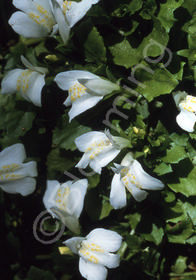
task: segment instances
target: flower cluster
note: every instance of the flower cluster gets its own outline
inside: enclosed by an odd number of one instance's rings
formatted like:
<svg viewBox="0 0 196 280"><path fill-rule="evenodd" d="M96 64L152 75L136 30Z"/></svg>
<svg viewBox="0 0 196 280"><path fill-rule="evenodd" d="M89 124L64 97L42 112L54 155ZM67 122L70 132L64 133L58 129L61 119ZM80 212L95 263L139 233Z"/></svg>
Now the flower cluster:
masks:
<svg viewBox="0 0 196 280"><path fill-rule="evenodd" d="M115 173L111 182L111 187L109 199L111 205L115 210L127 206L126 188L137 202L143 201L147 196L149 190L158 191L164 189L164 183L146 172L139 161L135 159L131 146L131 138L112 135L108 129L103 131L90 131L75 138L75 146L83 154L75 167L79 169L85 169L89 167L96 173L101 174L103 168L109 165L116 158L116 162L110 169ZM11 16L9 23L19 35L29 38L55 37L58 32L64 45L68 43L72 27L83 18L93 5L97 4L100 0L82 0L78 2L58 0L13 0L13 5L19 10ZM117 268L120 263L120 256L114 253L121 248L122 238L118 233L108 229L96 228L85 237L73 237L63 242L69 249L79 256L79 269L82 276L89 280L104 280L107 276L107 268ZM106 95L117 93L122 90L120 85L87 71L77 70L70 70L56 74L53 80L59 88L68 94L63 104L70 109L68 113L70 123L76 117L95 106L104 99ZM46 189L43 199L44 206L53 218L60 220L73 234L80 234L80 225L79 221L85 201L85 196L88 190L88 180L86 178L62 183L55 180L48 180ZM24 196L31 194L35 190L37 171L36 162L32 161L23 163L26 157L24 144L16 144L4 149L0 154L0 188L9 193L18 193ZM2 80L1 93L9 95L19 93L24 99L38 107L42 106L42 89L48 83L44 80L49 71L45 68L32 65L25 57L21 55L21 61L25 69L18 68L8 72ZM173 97L180 112L176 119L179 126L189 132L193 132L196 119L196 97L188 95L184 92L176 92ZM123 149L126 154L123 159L119 160Z"/></svg>

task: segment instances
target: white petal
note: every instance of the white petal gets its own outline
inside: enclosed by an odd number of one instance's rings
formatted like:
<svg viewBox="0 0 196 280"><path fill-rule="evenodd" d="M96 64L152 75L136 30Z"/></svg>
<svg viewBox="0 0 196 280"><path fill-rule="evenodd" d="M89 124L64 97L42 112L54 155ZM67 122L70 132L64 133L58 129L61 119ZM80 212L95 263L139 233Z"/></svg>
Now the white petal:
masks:
<svg viewBox="0 0 196 280"><path fill-rule="evenodd" d="M15 144L6 148L2 151L0 153L0 169L1 171L2 167L7 165L14 164L21 164L24 160L26 157L25 149L23 144Z"/></svg>
<svg viewBox="0 0 196 280"><path fill-rule="evenodd" d="M97 78L97 76L87 71L77 70L72 70L70 71L62 72L56 75L55 79L54 80L57 84L62 90L68 90L76 83L78 79L90 79Z"/></svg>
<svg viewBox="0 0 196 280"><path fill-rule="evenodd" d="M85 169L88 165L90 161L89 157L85 154L84 154L78 163L75 167Z"/></svg>
<svg viewBox="0 0 196 280"><path fill-rule="evenodd" d="M6 74L2 81L1 86L1 93L4 94L12 94L16 92L17 90L17 81L19 77L23 71L22 69L14 69Z"/></svg>
<svg viewBox="0 0 196 280"><path fill-rule="evenodd" d="M126 192L125 188L120 179L120 174L115 174L112 181L111 186L110 199L110 203L113 207L115 209L119 209L124 207L125 205L126 207Z"/></svg>
<svg viewBox="0 0 196 280"><path fill-rule="evenodd" d="M19 12L15 12L11 17L8 22L11 25L15 32L27 38L40 38L45 37L49 35L49 32L47 28L46 28L42 25L38 24L28 17L25 13L18 11Z"/></svg>
<svg viewBox="0 0 196 280"><path fill-rule="evenodd" d="M42 67L38 67L34 66L22 55L21 56L21 60L24 66L27 68L40 73L41 74L46 74L48 72L47 68Z"/></svg>
<svg viewBox="0 0 196 280"><path fill-rule="evenodd" d="M77 218L73 216L67 215L66 217L65 215L64 221L61 221L66 225L69 230L76 234L80 234L80 229L79 222Z"/></svg>
<svg viewBox="0 0 196 280"><path fill-rule="evenodd" d="M11 181L1 184L0 182L0 187L6 192L16 194L14 193L19 193L24 196L26 196L34 192L36 185L36 180L33 178L31 178L27 177L19 180Z"/></svg>
<svg viewBox="0 0 196 280"><path fill-rule="evenodd" d="M130 166L134 161L133 154L130 152L126 154L126 155L121 162L121 165L124 166Z"/></svg>
<svg viewBox="0 0 196 280"><path fill-rule="evenodd" d="M103 97L101 96L92 96L89 94L85 94L85 95L79 98L72 103L72 107L69 112L68 114L70 119L70 121L75 117L89 109L95 106Z"/></svg>
<svg viewBox="0 0 196 280"><path fill-rule="evenodd" d="M75 143L77 147L80 151L85 152L88 147L95 142L101 141L102 140L104 141L108 139L105 133L97 131L90 131L92 132L88 132L80 136L75 139Z"/></svg>
<svg viewBox="0 0 196 280"><path fill-rule="evenodd" d="M136 179L142 187L142 189L156 190L160 190L164 188L164 184L159 180L151 176L143 170L143 169L140 163L136 160L135 159L132 165L131 164L130 173L132 169L133 170L136 177Z"/></svg>
<svg viewBox="0 0 196 280"><path fill-rule="evenodd" d="M117 251L120 247L121 246L122 238L119 234L113 231L100 228L98 228L93 230L86 236L86 240L89 242L90 242L94 243L102 248L106 251L109 252L113 252Z"/></svg>
<svg viewBox="0 0 196 280"><path fill-rule="evenodd" d="M67 240L64 242L63 242L73 253L78 254L78 251L80 247L81 242L85 239L81 237L74 237L72 238L71 238Z"/></svg>
<svg viewBox="0 0 196 280"><path fill-rule="evenodd" d="M67 23L65 19L64 15L61 8L59 4L56 0L51 0L53 6L54 14L56 21L58 25L59 33L60 34L62 39L65 45L67 41L68 41L70 32L70 28Z"/></svg>
<svg viewBox="0 0 196 280"><path fill-rule="evenodd" d="M120 153L120 150L118 150L115 148L111 146L109 146L102 150L102 152L100 152L92 161L91 159L90 165L92 169L94 169L93 167L97 164L102 167L106 166L109 163Z"/></svg>
<svg viewBox="0 0 196 280"><path fill-rule="evenodd" d="M32 1L28 0L13 0L13 2L12 2L14 6L18 9L22 10L23 11L27 11L31 9L32 9L33 6Z"/></svg>
<svg viewBox="0 0 196 280"><path fill-rule="evenodd" d="M55 207L56 203L55 205L55 198L57 190L60 188L60 185L58 181L54 180L48 180L47 183L47 187L45 193L43 197L43 202L45 206L45 207L50 213L49 209L53 207Z"/></svg>
<svg viewBox="0 0 196 280"><path fill-rule="evenodd" d="M94 4L98 2L99 1L93 1L83 0L78 3L74 2L71 2L71 4L68 9L66 13L66 17L69 24L72 28L80 19L82 19L90 8L91 8L92 4Z"/></svg>
<svg viewBox="0 0 196 280"><path fill-rule="evenodd" d="M35 105L41 107L41 96L42 88L44 87L45 83L45 75L35 72L33 72L30 78L29 83L29 88L26 93L28 97L32 102Z"/></svg>
<svg viewBox="0 0 196 280"><path fill-rule="evenodd" d="M185 91L181 92L183 91L179 91L177 92L173 92L173 97L176 105L179 109L179 105L181 101L186 99L187 93Z"/></svg>
<svg viewBox="0 0 196 280"><path fill-rule="evenodd" d="M195 114L187 111L181 111L179 115L176 118L176 120L179 126L184 130L188 132L193 132L194 130L194 126L196 121L196 117Z"/></svg>
<svg viewBox="0 0 196 280"><path fill-rule="evenodd" d="M79 270L82 276L88 280L105 280L107 276L107 270L104 266L92 263L92 262L85 261L83 258L80 258L79 263Z"/></svg>
<svg viewBox="0 0 196 280"><path fill-rule="evenodd" d="M109 81L99 78L94 78L96 79L87 80L87 81L83 83L83 82L79 80L80 84L81 83L90 90L96 93L97 94L101 95L105 95L111 93L112 91L119 90L119 86Z"/></svg>
<svg viewBox="0 0 196 280"><path fill-rule="evenodd" d="M84 198L86 194L88 183L87 179L82 179L73 183L70 188L70 192L69 194L67 207L70 211L74 217L79 218L80 215L82 211L84 203Z"/></svg>
<svg viewBox="0 0 196 280"><path fill-rule="evenodd" d="M147 192L138 188L134 185L132 184L130 188L131 189L131 193L135 200L139 202L145 199L146 199L146 198L148 194Z"/></svg>

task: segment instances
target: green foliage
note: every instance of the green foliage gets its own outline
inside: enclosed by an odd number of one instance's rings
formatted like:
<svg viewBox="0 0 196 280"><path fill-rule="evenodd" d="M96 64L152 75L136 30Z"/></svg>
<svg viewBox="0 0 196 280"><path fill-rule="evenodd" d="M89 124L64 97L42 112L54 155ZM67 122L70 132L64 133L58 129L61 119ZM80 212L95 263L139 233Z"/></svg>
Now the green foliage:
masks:
<svg viewBox="0 0 196 280"><path fill-rule="evenodd" d="M73 235L65 228L62 238L54 244L48 246L41 244L32 238L32 225L36 216L44 209L42 200L47 180L57 180L61 182L78 178L88 178L88 188L80 221L82 237L98 226L114 230L123 236L123 243L118 252L121 257L121 267L108 273L108 279L131 279L135 280L170 279L196 279L195 267L196 221L196 134L184 131L176 124L176 116L179 112L173 98L173 91L185 91L191 95L195 95L196 68L196 0L169 0L165 1L145 0L105 0L94 5L84 18L71 29L71 35L67 45L63 44L60 36L36 39L21 38L9 42L1 51L1 80L8 71L17 68L26 68L21 64L20 56L24 55L34 66L47 67L46 84L42 91L42 107L38 108L25 100L17 93L10 96L0 94L0 145L2 149L16 143L23 143L27 149L27 155L37 160L39 169L36 192L27 198L7 194L0 191L0 208L2 215L2 242L0 249L6 249L5 264L9 263L9 276L16 280L66 280L81 279L78 269L78 258L68 253L60 255L57 248L62 246L62 242ZM70 70L85 70L106 78L120 86L119 91L106 96L94 107L69 122L68 112L70 107L66 108L63 104L69 92L60 90L53 81L58 73ZM114 162L119 164L127 152L131 152L140 162L146 172L162 181L166 187L161 191L149 191L146 201L136 202L127 190L127 206L116 211L110 204L109 197L113 175L111 168ZM103 131L106 127L112 134L129 140L129 145L108 166L104 167L101 174L96 174L88 166L84 171L74 168L83 154L78 151L74 141L78 136L91 131ZM54 229L45 222L44 226L49 234Z"/></svg>

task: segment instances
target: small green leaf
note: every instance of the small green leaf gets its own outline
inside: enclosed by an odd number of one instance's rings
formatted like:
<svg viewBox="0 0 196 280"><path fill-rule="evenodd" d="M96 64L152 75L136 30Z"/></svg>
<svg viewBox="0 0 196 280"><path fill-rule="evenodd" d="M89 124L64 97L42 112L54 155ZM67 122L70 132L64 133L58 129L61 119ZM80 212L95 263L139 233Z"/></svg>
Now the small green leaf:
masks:
<svg viewBox="0 0 196 280"><path fill-rule="evenodd" d="M187 154L184 148L184 147L173 144L171 148L168 151L167 149L167 153L166 156L162 158L163 162L168 163L177 163L181 160L187 157Z"/></svg>

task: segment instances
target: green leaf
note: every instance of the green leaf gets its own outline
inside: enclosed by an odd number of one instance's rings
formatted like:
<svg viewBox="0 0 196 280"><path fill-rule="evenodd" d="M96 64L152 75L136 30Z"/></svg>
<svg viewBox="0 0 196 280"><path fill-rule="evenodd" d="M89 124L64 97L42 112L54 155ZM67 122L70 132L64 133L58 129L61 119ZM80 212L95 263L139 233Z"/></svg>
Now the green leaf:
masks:
<svg viewBox="0 0 196 280"><path fill-rule="evenodd" d="M168 33L176 20L174 17L174 11L181 6L184 2L184 0L178 0L180 1L173 0L169 0L165 3L160 4L160 10L158 16L158 18Z"/></svg>
<svg viewBox="0 0 196 280"><path fill-rule="evenodd" d="M71 123L68 123L68 115L66 114L64 115L63 115L61 120L60 121L58 126L54 129L53 134L53 144L58 146L59 147L64 149L73 151L76 150L76 146L74 142L75 139L79 136L90 131L91 131L91 129L82 125L79 124L76 120L72 120Z"/></svg>
<svg viewBox="0 0 196 280"><path fill-rule="evenodd" d="M169 165L163 162L159 165L157 166L156 167L153 171L159 175L159 176L169 173L173 171L171 166L169 163Z"/></svg>
<svg viewBox="0 0 196 280"><path fill-rule="evenodd" d="M167 153L166 156L162 158L163 162L168 163L177 163L183 159L187 157L187 154L184 147L180 146L177 145L172 143L172 147L168 150L167 149Z"/></svg>
<svg viewBox="0 0 196 280"><path fill-rule="evenodd" d="M186 261L187 261L187 257L181 256L179 256L176 261L174 265L172 267L172 271L175 273L180 274L184 273L185 269L186 271L187 266Z"/></svg>
<svg viewBox="0 0 196 280"><path fill-rule="evenodd" d="M162 227L158 227L157 225L153 223L152 226L151 233L141 233L141 235L145 240L153 242L157 245L159 245L161 242L164 235L164 231Z"/></svg>
<svg viewBox="0 0 196 280"><path fill-rule="evenodd" d="M186 244L186 240L192 235L194 231L193 232L192 223L188 220L184 221L182 221L172 226L168 224L166 226L168 241L172 243Z"/></svg>
<svg viewBox="0 0 196 280"><path fill-rule="evenodd" d="M106 49L104 45L104 42L102 37L99 33L96 27L93 27L88 36L84 44L84 47L86 59L87 62L105 62L106 60Z"/></svg>
<svg viewBox="0 0 196 280"><path fill-rule="evenodd" d="M177 86L179 82L178 81L166 68L159 68L154 70L150 69L148 65L144 62L141 66L141 63L137 70L136 69L135 75L137 83L138 84L137 91L141 93L148 101L152 101L155 97L157 97L161 95L168 94Z"/></svg>
<svg viewBox="0 0 196 280"><path fill-rule="evenodd" d="M191 196L195 196L196 194L195 181L196 183L196 167L194 167L187 176L188 177L179 177L179 181L175 183L168 183L168 185L173 191L177 193L179 192L186 196L187 197ZM183 167L182 165L177 171L177 173L174 173L174 177L175 176L178 174L182 174L181 176L183 176ZM184 165L184 169L186 170L186 165Z"/></svg>
<svg viewBox="0 0 196 280"><path fill-rule="evenodd" d="M122 42L118 43L117 43L109 48L110 51L113 57L113 60L115 64L128 68L140 62L142 58L141 53L137 51L137 49L132 48L132 47L128 41L129 40L124 39Z"/></svg>
<svg viewBox="0 0 196 280"><path fill-rule="evenodd" d="M176 133L173 133L169 136L170 138L175 144L181 146L185 146L186 148L187 144L189 137L187 134L184 134L180 135Z"/></svg>

